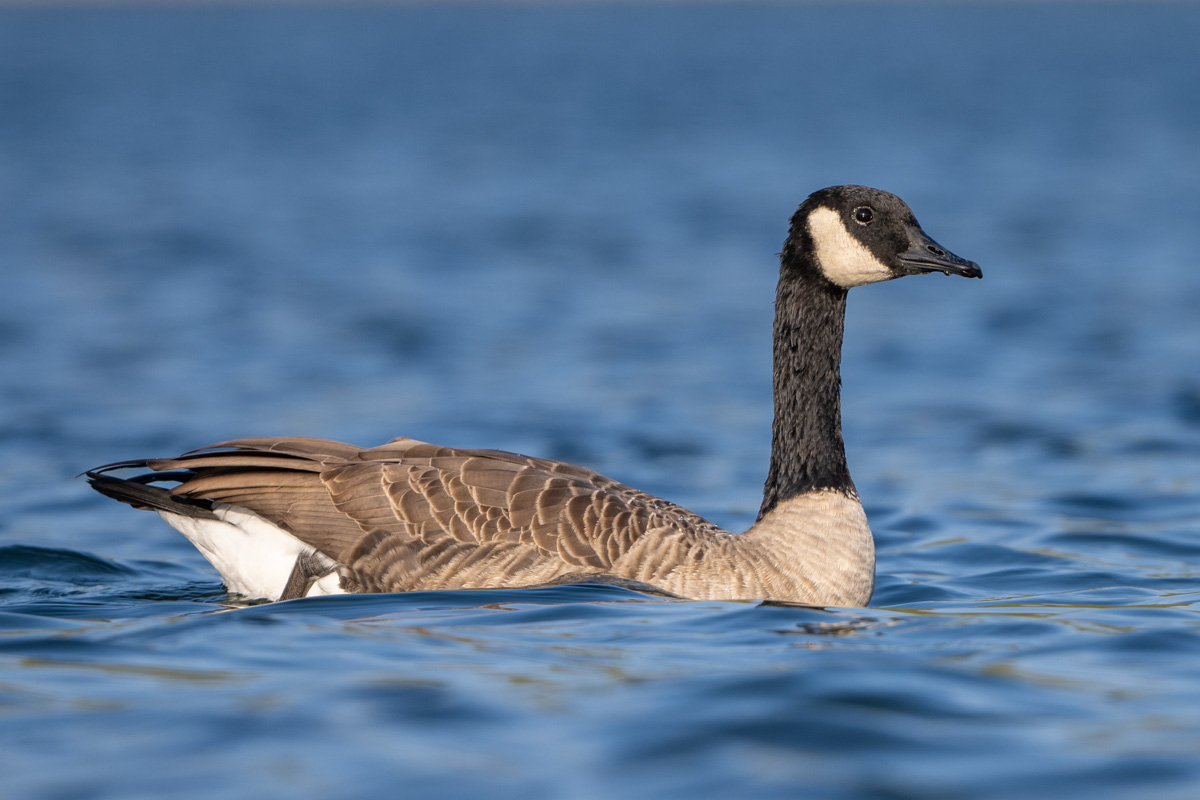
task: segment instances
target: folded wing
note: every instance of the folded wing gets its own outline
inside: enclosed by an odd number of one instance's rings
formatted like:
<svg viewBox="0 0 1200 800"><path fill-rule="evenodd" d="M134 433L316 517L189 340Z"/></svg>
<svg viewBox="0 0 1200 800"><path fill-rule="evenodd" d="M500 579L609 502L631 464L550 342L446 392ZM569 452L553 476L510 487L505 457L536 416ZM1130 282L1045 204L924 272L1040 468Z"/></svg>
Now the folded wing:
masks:
<svg viewBox="0 0 1200 800"><path fill-rule="evenodd" d="M696 542L726 533L692 512L578 466L494 450L459 450L403 438L366 451L337 442L296 437L277 439L244 439L225 442L178 458L136 462L183 479L169 494L189 502L216 501L252 511L339 564L345 591L392 591L528 586L572 576L609 575L654 584L665 571L695 560L703 550Z"/></svg>

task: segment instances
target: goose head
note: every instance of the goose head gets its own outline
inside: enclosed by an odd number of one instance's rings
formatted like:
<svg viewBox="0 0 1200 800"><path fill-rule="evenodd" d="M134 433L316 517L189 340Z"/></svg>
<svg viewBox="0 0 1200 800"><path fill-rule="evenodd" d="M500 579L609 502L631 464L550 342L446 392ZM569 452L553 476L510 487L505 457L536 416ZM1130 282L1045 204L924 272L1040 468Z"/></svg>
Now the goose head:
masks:
<svg viewBox="0 0 1200 800"><path fill-rule="evenodd" d="M784 254L785 265L806 271L815 269L825 280L843 289L890 280L909 275L938 272L976 278L983 277L979 265L956 255L940 245L924 232L908 205L894 194L863 186L847 185L826 188L811 194L794 215Z"/></svg>

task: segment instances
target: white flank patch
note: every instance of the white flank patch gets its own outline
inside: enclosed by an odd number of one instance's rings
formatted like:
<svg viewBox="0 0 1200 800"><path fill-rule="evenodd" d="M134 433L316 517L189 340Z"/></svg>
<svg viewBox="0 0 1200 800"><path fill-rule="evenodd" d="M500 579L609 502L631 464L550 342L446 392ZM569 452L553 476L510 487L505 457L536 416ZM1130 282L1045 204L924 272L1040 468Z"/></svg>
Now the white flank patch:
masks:
<svg viewBox="0 0 1200 800"><path fill-rule="evenodd" d="M217 570L229 591L253 598L278 600L282 594L298 557L313 549L295 537L246 509L215 502L212 509L219 519L203 519L159 511L165 521L188 538ZM334 573L315 582L308 596L342 593L338 576Z"/></svg>
<svg viewBox="0 0 1200 800"><path fill-rule="evenodd" d="M336 571L314 582L312 586L305 596L310 597L339 594L346 593L341 584L341 579Z"/></svg>
<svg viewBox="0 0 1200 800"><path fill-rule="evenodd" d="M860 242L848 232L838 213L826 207L819 207L809 214L807 224L814 243L816 257L824 274L834 283L844 288L848 288L892 279L898 276L882 263Z"/></svg>

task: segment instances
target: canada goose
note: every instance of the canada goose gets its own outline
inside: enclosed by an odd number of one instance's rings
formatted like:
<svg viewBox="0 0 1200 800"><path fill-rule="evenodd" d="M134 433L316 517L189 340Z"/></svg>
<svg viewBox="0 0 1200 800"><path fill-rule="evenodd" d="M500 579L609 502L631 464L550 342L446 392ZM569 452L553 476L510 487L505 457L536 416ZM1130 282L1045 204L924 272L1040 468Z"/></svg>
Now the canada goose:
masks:
<svg viewBox="0 0 1200 800"><path fill-rule="evenodd" d="M874 587L874 541L846 463L840 420L840 361L847 290L855 286L933 271L981 278L980 267L945 250L924 233L908 206L893 194L861 186L836 186L813 193L796 211L781 256L774 328L774 416L770 465L757 522L743 534L731 534L689 511L578 466L501 451L456 449L400 438L371 450L313 438L255 438L226 441L174 458L126 461L96 468L86 474L95 490L137 508L154 510L192 542L216 568L230 591L253 598L286 599L330 593L521 587L593 578L638 581L683 597L699 599L776 599L821 606L865 606ZM127 467L153 470L125 480L107 473Z"/></svg>

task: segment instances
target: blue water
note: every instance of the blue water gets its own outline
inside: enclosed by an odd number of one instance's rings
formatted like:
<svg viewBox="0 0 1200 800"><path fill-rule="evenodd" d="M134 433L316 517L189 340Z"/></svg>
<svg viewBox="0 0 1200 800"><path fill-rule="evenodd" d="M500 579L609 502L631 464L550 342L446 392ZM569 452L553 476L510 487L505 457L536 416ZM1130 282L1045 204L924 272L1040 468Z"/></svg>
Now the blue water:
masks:
<svg viewBox="0 0 1200 800"><path fill-rule="evenodd" d="M7 798L973 798L1200 797L1200 99L1200 5L624 5L611 6L0 9L0 794ZM857 289L850 296L843 380L847 454L879 543L879 582L871 609L825 610L747 603L669 601L611 587L336 597L245 607L226 595L207 561L161 521L95 495L75 475L113 459L167 455L238 435L306 434L372 445L401 434L452 445L498 447L574 461L684 504L723 525L744 529L757 511L769 445L771 316L777 254L791 210L814 188L853 181L900 193L935 239L984 267L983 282L929 277Z"/></svg>

